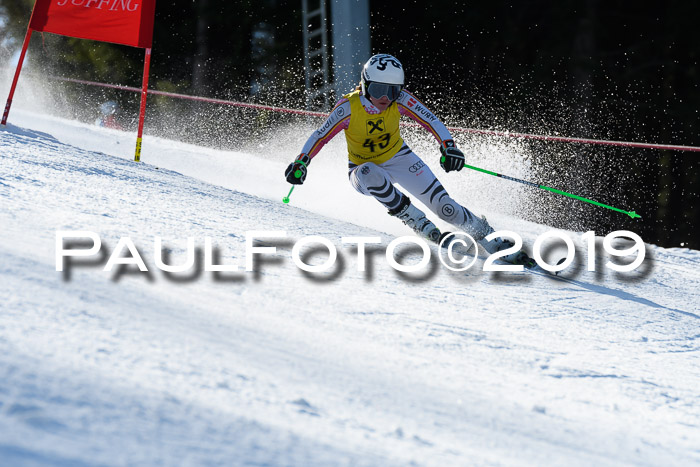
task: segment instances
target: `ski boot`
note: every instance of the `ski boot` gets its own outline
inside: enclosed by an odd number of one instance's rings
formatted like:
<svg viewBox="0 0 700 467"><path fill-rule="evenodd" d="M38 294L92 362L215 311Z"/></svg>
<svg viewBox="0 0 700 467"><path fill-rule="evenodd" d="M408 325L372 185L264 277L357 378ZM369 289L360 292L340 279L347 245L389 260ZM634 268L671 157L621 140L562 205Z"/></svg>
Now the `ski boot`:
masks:
<svg viewBox="0 0 700 467"><path fill-rule="evenodd" d="M440 230L429 220L421 210L412 205L410 199L406 196L404 196L398 207L389 211L389 214L398 218L406 225L416 232L420 236L434 243L439 243L441 236Z"/></svg>
<svg viewBox="0 0 700 467"><path fill-rule="evenodd" d="M477 225L473 223L467 226L462 226L462 228L473 236L477 242L481 244L484 249L490 254L510 248L514 246L514 242L505 238L497 237L487 242L484 238L495 231L489 224L483 215ZM522 265L527 268L533 268L537 263L523 251L518 251L498 258L505 262L516 265Z"/></svg>
<svg viewBox="0 0 700 467"><path fill-rule="evenodd" d="M516 265L522 265L529 269L535 266L536 262L531 258L522 250L500 257L499 259L505 262ZM511 240L497 237L487 242L483 239L479 241L482 246L490 254L510 248L515 244Z"/></svg>

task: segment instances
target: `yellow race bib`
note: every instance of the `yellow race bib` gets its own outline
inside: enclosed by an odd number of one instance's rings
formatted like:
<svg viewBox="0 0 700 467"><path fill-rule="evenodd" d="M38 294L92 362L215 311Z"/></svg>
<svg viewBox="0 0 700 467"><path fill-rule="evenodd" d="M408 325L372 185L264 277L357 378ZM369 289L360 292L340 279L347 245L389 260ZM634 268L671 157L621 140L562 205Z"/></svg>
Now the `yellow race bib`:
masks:
<svg viewBox="0 0 700 467"><path fill-rule="evenodd" d="M349 126L345 131L345 133L350 161L358 165L367 162L372 162L378 164L385 162L395 155L403 145L403 140L400 135L399 128L400 115L397 103L393 102L382 114L370 114L366 112L360 100L359 91L355 91L344 96L349 99L351 107L351 114Z"/></svg>

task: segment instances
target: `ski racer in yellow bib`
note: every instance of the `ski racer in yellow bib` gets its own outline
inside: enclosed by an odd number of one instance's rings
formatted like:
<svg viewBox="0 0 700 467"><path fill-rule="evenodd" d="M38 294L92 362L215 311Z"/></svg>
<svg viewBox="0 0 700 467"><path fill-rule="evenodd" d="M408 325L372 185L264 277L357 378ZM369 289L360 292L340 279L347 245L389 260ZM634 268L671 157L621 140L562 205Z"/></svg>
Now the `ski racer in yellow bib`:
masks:
<svg viewBox="0 0 700 467"><path fill-rule="evenodd" d="M300 154L286 169L285 175L288 182L296 185L304 183L310 162L327 142L341 131L345 131L348 153L349 179L354 188L363 195L372 196L388 209L389 214L398 218L419 235L434 242L440 242L441 231L426 217L425 213L412 203L410 197L395 187L396 182L407 192L416 198L442 220L468 233L490 253L511 247L513 243L509 239L494 238L486 242L485 237L494 231L484 217L479 217L451 198L429 167L408 146L401 137L399 123L400 117L405 116L417 122L432 134L440 144L441 157L440 165L447 172L464 168L465 156L456 146L450 133L443 123L412 94L404 88L404 70L398 59L385 53L371 57L363 67L360 85L356 90L345 95L335 106L322 126L309 137ZM501 258L507 261L521 264L529 260L526 254L517 252Z"/></svg>

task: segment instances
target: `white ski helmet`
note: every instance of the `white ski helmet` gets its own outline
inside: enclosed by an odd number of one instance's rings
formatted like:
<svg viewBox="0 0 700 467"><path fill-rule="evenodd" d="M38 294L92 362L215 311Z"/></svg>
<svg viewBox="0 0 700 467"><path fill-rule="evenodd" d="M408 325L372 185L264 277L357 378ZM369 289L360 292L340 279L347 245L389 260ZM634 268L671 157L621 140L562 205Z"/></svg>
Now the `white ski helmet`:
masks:
<svg viewBox="0 0 700 467"><path fill-rule="evenodd" d="M397 98L404 84L404 72L400 61L393 56L388 54L378 54L371 57L366 63L363 68L361 76L361 87L363 95L379 98L386 94L392 102ZM372 83L376 85L369 89Z"/></svg>

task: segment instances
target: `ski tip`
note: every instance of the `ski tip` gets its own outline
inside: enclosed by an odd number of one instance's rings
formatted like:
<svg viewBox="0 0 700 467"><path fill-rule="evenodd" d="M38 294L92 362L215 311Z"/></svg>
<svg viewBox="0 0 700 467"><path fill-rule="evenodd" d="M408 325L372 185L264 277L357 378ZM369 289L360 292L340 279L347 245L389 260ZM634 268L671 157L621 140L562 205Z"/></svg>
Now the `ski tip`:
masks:
<svg viewBox="0 0 700 467"><path fill-rule="evenodd" d="M634 211L631 211L627 214L632 218L640 218L641 220L641 216Z"/></svg>

